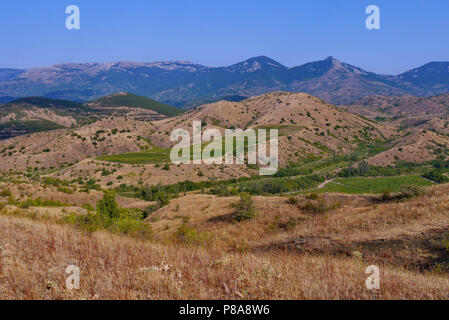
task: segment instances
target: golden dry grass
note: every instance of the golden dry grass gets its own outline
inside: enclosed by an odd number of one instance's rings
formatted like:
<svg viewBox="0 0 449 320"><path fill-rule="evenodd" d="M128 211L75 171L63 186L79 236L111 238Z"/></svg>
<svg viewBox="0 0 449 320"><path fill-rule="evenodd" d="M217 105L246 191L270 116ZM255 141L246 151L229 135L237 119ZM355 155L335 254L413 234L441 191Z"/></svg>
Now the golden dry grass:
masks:
<svg viewBox="0 0 449 320"><path fill-rule="evenodd" d="M375 294L364 287L366 265L352 257L346 259L292 254L286 251L251 253L227 253L215 248L202 248L171 245L160 245L103 233L87 235L68 227L2 216L0 220L1 235L0 274L0 298L5 299L238 299L242 298L249 299L441 299L448 298L449 281L448 277L441 277L385 267L381 269L381 289ZM81 267L81 289L70 291L65 288L65 269L70 263Z"/></svg>
<svg viewBox="0 0 449 320"><path fill-rule="evenodd" d="M156 240L146 241L100 231L92 234L81 232L70 226L40 219L31 220L18 216L0 215L0 299L449 299L449 277L447 273L422 272L403 263L422 248L399 248L397 252L383 248L379 251L363 251L363 256L340 253L342 244L352 251L351 244L355 242L370 245L369 241L382 239L386 241L427 234L436 229L449 226L447 185L430 189L427 195L408 202L379 204L374 205L367 196L329 195L330 201L341 201L342 207L324 214L315 215L303 211L296 205L287 203L284 197L255 197L255 203L261 214L254 220L235 224L226 217L234 211L230 206L238 198L217 198L206 195L189 195L175 201L155 214L161 218L153 224ZM189 227L213 236L203 245L185 245L176 236L176 230L182 223L180 216L190 214ZM374 262L381 267L381 288L376 292L365 288L365 268ZM81 268L81 289L71 291L65 288L65 269L71 263ZM288 231L272 227L274 221L295 217L299 222L297 226ZM389 256L379 260L374 257L376 253ZM299 242L305 248L296 248ZM299 203L307 200L300 197Z"/></svg>

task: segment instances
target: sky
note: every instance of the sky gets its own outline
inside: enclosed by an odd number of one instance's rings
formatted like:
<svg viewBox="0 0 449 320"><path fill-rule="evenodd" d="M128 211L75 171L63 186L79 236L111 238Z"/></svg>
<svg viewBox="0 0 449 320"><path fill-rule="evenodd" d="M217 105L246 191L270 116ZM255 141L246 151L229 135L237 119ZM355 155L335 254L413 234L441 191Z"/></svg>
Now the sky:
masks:
<svg viewBox="0 0 449 320"><path fill-rule="evenodd" d="M265 55L289 67L323 59L330 56L373 72L388 74L398 74L432 61L449 61L449 0L338 0L228 0L224 1L212 0L53 0L0 0L0 68L27 68L48 66L61 63L132 61L147 62L169 60L185 60L208 66L227 66L255 56ZM380 10L380 30L368 30L364 24L368 15L364 12L368 5L377 5ZM65 21L68 16L65 12L67 5L77 5L80 10L80 30L67 30Z"/></svg>

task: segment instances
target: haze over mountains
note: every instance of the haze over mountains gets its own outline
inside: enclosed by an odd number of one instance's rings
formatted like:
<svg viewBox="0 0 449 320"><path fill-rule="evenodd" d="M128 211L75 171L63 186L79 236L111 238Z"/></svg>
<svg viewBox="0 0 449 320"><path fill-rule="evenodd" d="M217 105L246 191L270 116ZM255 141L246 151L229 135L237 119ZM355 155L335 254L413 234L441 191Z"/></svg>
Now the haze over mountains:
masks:
<svg viewBox="0 0 449 320"><path fill-rule="evenodd" d="M174 105L190 107L230 97L234 100L238 97L248 97L275 91L305 92L335 104L348 104L370 95L398 96L403 95L428 96L449 93L449 62L432 62L399 75L380 75L337 60L332 57L291 68L285 66L265 56L260 56L226 67L209 67L182 61L177 61L146 63L128 62L107 63L63 64L49 67L23 70L15 69L0 69L0 101L8 101L15 97L38 96L79 101L85 101L123 91L148 97Z"/></svg>

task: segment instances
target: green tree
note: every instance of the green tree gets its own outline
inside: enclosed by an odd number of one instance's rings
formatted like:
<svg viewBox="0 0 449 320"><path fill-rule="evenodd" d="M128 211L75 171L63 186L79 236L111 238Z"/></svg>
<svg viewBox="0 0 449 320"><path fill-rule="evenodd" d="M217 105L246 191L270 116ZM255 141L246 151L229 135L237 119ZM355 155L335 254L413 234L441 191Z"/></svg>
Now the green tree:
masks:
<svg viewBox="0 0 449 320"><path fill-rule="evenodd" d="M246 220L250 220L256 218L258 214L258 212L254 205L254 203L250 194L245 192L241 192L243 193L240 193L240 199L238 202L233 205L236 209L235 215L234 218L239 222Z"/></svg>
<svg viewBox="0 0 449 320"><path fill-rule="evenodd" d="M358 168L357 168L360 175L363 175L368 173L369 171L369 165L367 161L366 160L362 160L358 165Z"/></svg>
<svg viewBox="0 0 449 320"><path fill-rule="evenodd" d="M103 192L103 198L98 201L97 204L97 211L101 216L109 218L119 218L120 216L120 212L119 207L115 199L115 193L116 192L107 190Z"/></svg>

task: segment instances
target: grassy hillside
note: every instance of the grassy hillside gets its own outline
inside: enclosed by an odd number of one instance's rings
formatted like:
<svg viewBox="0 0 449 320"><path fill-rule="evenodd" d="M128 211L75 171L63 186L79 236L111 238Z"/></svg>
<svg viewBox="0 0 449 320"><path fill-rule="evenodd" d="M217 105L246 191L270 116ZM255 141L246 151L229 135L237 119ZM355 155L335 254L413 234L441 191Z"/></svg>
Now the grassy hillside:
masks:
<svg viewBox="0 0 449 320"><path fill-rule="evenodd" d="M183 110L148 98L141 96L136 95L129 93L120 93L108 96L93 101L91 102L97 105L112 107L110 106L123 106L140 108L149 109L169 117L174 116L181 114Z"/></svg>
<svg viewBox="0 0 449 320"><path fill-rule="evenodd" d="M41 108L63 109L78 109L87 110L87 108L80 103L66 100L53 99L49 98L39 97L28 97L24 98L20 98L5 104L2 108L6 108L11 106L26 105L30 105Z"/></svg>
<svg viewBox="0 0 449 320"><path fill-rule="evenodd" d="M3 104L0 108L0 139L3 139L20 135L76 126L90 123L98 118L91 109L80 103L69 101L38 97L28 97L19 99Z"/></svg>

